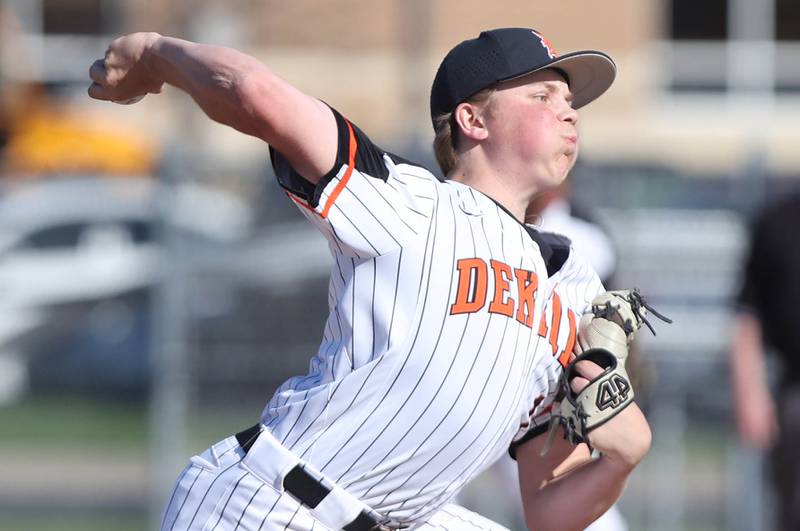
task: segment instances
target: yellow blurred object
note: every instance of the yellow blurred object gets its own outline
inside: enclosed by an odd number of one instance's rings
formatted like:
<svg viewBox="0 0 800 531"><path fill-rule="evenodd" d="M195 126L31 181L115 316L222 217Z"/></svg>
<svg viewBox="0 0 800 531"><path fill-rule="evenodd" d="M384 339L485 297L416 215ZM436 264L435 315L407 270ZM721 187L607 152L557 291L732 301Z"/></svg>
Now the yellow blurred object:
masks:
<svg viewBox="0 0 800 531"><path fill-rule="evenodd" d="M5 172L15 174L90 173L113 174L150 174L153 170L157 159L156 146L138 131L120 127L112 122L88 122L68 110L45 108L18 118L12 126L9 140L5 152Z"/></svg>

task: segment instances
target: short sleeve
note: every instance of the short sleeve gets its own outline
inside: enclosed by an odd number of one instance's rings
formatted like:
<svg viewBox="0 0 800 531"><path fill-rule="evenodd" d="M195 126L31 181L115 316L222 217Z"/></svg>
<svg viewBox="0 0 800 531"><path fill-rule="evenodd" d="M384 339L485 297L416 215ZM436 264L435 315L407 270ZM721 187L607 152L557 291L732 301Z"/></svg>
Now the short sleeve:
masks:
<svg viewBox="0 0 800 531"><path fill-rule="evenodd" d="M366 134L332 108L337 123L338 151L333 168L314 185L299 175L279 152L270 148L271 161L280 185L305 216L314 223L327 238L334 253L357 258L366 258L386 254L398 249L424 234L432 217L438 181L425 167L411 163L383 150L372 142Z"/></svg>

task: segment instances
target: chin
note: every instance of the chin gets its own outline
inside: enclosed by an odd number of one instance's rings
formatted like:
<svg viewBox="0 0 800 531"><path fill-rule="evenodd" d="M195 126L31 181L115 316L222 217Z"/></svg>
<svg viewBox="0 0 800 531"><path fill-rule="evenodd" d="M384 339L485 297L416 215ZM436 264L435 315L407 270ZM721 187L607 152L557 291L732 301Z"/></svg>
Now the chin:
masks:
<svg viewBox="0 0 800 531"><path fill-rule="evenodd" d="M558 179L558 184L562 183L567 177L573 168L576 162L576 157L571 157L567 162L566 167L562 169L559 173L560 173L560 177Z"/></svg>
<svg viewBox="0 0 800 531"><path fill-rule="evenodd" d="M560 172L553 178L553 182L552 186L556 187L562 184L567 178L569 174L573 167L573 164L571 164Z"/></svg>
<svg viewBox="0 0 800 531"><path fill-rule="evenodd" d="M536 187L538 192L542 192L554 189L560 186L565 180L574 166L575 162L575 158L569 158L571 159L561 161L556 165L550 167L551 171L544 175L540 175L536 182Z"/></svg>

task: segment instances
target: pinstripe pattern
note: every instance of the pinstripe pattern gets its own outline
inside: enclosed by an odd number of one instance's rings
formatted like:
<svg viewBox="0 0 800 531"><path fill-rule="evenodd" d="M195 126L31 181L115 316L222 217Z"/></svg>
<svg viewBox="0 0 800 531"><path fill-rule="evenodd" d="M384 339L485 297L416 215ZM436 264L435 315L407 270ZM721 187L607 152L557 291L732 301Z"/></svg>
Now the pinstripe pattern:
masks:
<svg viewBox="0 0 800 531"><path fill-rule="evenodd" d="M459 315L449 313L458 287L456 260L471 257L502 262L512 268L532 271L540 285L531 309L536 326L542 317L552 319L551 295L556 286L564 301L561 309L566 312L578 298L589 273L574 266L549 280L537 245L518 222L486 196L456 182L439 183L425 169L382 156L382 169L358 164L332 207L325 204L347 170L343 164L324 186L316 210L330 209L325 221L308 209L300 209L327 237L336 260L331 279L330 315L318 354L318 371L326 376L311 381L332 391L312 397L326 402L325 407L310 407L305 394L309 380L292 379L283 386L264 412L274 433L295 451L367 503L397 519L413 519L433 513L471 479L500 456L521 427L544 421L539 417L531 418L531 407L537 396L552 396L561 367L553 361L548 340L515 319L486 311L495 289L491 268L485 286L487 302L480 311ZM569 318L563 318L553 340L563 348L569 334ZM515 279L500 302L516 301ZM378 150L364 136L358 136L359 150ZM348 355L352 366L336 361ZM474 279L470 286L473 292L480 287ZM540 401L537 415L548 405Z"/></svg>
<svg viewBox="0 0 800 531"><path fill-rule="evenodd" d="M438 183L425 169L383 158L389 172L385 181L355 170L320 231L330 239L336 262L331 278L330 305L332 310L318 354L318 371L325 373L331 390L325 407L311 408L304 393L307 380L293 379L281 387L264 414L275 434L292 449L356 495L393 517L401 519L435 511L466 483L500 456L528 413L532 385L551 385L551 378L531 378L540 339L536 331L502 315L478 312L456 317L449 312L457 287L455 261L462 257L491 258L535 273L543 283L547 276L536 245L520 225L485 196L457 183ZM537 296L533 310L537 322L546 300ZM342 355L351 356L352 368L335 361ZM303 214L320 226L313 213L303 208ZM328 421L320 423L320 415L305 411L324 411ZM505 294L505 300L517 296L514 287ZM322 209L327 196L323 190L318 209ZM326 186L335 187L339 179L334 176ZM487 289L491 298L494 289L490 278Z"/></svg>
<svg viewBox="0 0 800 531"><path fill-rule="evenodd" d="M569 325L567 312L572 310L578 319L588 308L592 299L604 289L598 277L586 260L576 253L571 253L561 270L551 278L553 288L548 299L548 303L545 309L544 319L552 323L553 315L552 295L556 293L560 296L562 303L562 317L560 321L562 331L559 337L563 337L567 335L566 329ZM551 408L557 392L557 382L561 372L561 367L553 356L550 344L543 342L540 348L545 351L541 357L549 357L549 364L537 367L538 371L545 371L541 377L548 378L547 393L542 393L534 397L532 403L537 402L536 407L532 410L528 426L524 425L514 438L516 440L522 438L528 430L537 428L542 429L549 421ZM563 344L559 343L559 348L563 348Z"/></svg>
<svg viewBox="0 0 800 531"><path fill-rule="evenodd" d="M291 188L291 169L273 152L279 181L292 194L302 213L325 235L334 258L329 285L329 313L321 343L306 373L282 384L262 412L262 424L288 449L382 514L407 523L429 522L420 529L502 529L491 522L449 503L460 488L504 454L511 442L545 420L561 367L552 345L564 350L570 335L569 311L580 312L600 286L590 269L573 256L550 278L538 245L526 228L488 197L458 182L440 182L424 168L401 161L372 144L362 132L337 115L340 128L340 152L336 168L324 177L312 201ZM185 471L166 513L165 522L203 521L222 529L322 529L305 510L238 466L237 452L225 454L232 470L218 468L212 474L191 467ZM542 320L553 325L551 335L539 333ZM554 294L563 302L559 316ZM537 287L532 293L517 282ZM346 150L357 144L355 153Z"/></svg>
<svg viewBox="0 0 800 531"><path fill-rule="evenodd" d="M316 520L304 507L288 494L276 490L256 476L243 466L241 459L244 454L233 437L229 437L195 458L183 472L168 506L161 526L161 530L246 531L266 530L323 531L330 529Z"/></svg>

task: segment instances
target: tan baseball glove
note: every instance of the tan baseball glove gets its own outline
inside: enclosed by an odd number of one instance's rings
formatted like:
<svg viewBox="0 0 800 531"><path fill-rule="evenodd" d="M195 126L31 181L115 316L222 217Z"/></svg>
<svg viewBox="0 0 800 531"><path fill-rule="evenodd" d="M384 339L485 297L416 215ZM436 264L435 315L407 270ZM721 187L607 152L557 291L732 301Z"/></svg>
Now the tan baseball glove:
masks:
<svg viewBox="0 0 800 531"><path fill-rule="evenodd" d="M548 440L543 449L542 454L546 453L559 426L563 426L565 436L573 445L582 442L590 443L589 433L621 412L633 401L634 393L625 366L629 346L639 328L644 324L655 334L654 330L646 318L648 312L669 324L671 321L651 308L638 291L634 289L601 293L593 300L589 311L581 317L578 335L578 345L582 351L565 369L562 375L557 403L552 414ZM604 370L577 393L572 390L571 381L578 375L577 364L584 360L592 361Z"/></svg>

